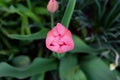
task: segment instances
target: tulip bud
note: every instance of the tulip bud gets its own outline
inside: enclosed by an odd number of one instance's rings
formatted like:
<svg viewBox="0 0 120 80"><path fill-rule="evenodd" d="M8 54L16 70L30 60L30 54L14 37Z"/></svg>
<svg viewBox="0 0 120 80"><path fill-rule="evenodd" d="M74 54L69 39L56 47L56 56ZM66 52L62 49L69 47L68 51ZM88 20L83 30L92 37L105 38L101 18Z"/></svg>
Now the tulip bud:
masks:
<svg viewBox="0 0 120 80"><path fill-rule="evenodd" d="M74 42L73 41L71 32L61 24L60 23L56 23L58 24L51 30L47 33L46 42L46 47L52 51L55 52L59 53L63 53L71 50L74 48Z"/></svg>
<svg viewBox="0 0 120 80"><path fill-rule="evenodd" d="M52 13L54 13L58 8L58 2L55 0L51 0L48 2L47 9L48 11Z"/></svg>

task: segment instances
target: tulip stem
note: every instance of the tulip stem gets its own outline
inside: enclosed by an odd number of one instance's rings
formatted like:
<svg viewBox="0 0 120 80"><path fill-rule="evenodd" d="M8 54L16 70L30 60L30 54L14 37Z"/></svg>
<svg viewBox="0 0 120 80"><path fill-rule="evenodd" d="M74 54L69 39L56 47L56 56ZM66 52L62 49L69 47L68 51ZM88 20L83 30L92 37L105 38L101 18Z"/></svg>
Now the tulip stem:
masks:
<svg viewBox="0 0 120 80"><path fill-rule="evenodd" d="M61 59L65 54L66 53L61 53L61 54L53 52L53 54L52 52L53 56L59 59Z"/></svg>
<svg viewBox="0 0 120 80"><path fill-rule="evenodd" d="M52 12L51 14L51 28L53 28L54 24L54 16Z"/></svg>

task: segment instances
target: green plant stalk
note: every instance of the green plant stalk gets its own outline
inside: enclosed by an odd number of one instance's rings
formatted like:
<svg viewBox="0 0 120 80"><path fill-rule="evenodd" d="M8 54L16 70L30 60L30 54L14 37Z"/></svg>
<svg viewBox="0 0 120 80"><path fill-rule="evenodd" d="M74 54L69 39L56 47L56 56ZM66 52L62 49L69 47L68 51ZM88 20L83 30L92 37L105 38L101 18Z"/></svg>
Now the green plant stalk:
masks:
<svg viewBox="0 0 120 80"><path fill-rule="evenodd" d="M21 35L22 35L26 34L24 32L24 26L21 26Z"/></svg>
<svg viewBox="0 0 120 80"><path fill-rule="evenodd" d="M27 34L31 34L31 31L29 25L28 19L29 18L25 17L25 21L24 25L27 25L25 26L26 32Z"/></svg>
<svg viewBox="0 0 120 80"><path fill-rule="evenodd" d="M29 9L31 10L32 9L31 5L31 1L29 0L27 0L27 4Z"/></svg>
<svg viewBox="0 0 120 80"><path fill-rule="evenodd" d="M28 24L28 18L25 16L21 16L22 22L21 30L21 34L24 35L25 34L24 30L25 30L27 34L31 34L30 28L28 26L29 22Z"/></svg>
<svg viewBox="0 0 120 80"><path fill-rule="evenodd" d="M27 34L31 34L31 31L29 27L27 27L26 30Z"/></svg>
<svg viewBox="0 0 120 80"><path fill-rule="evenodd" d="M25 15L21 16L22 23L21 24L21 35L22 35L26 34L24 32L24 22L25 24L24 20L25 20L24 16Z"/></svg>
<svg viewBox="0 0 120 80"><path fill-rule="evenodd" d="M69 0L68 5L67 3L67 8L66 9L63 17L61 23L68 28L72 15L72 13L73 13L76 1L77 0Z"/></svg>
<svg viewBox="0 0 120 80"><path fill-rule="evenodd" d="M41 47L38 52L38 53L37 57L41 57L43 52L43 47Z"/></svg>
<svg viewBox="0 0 120 80"><path fill-rule="evenodd" d="M55 27L54 26L54 14L52 13L50 13L51 19L51 28Z"/></svg>
<svg viewBox="0 0 120 80"><path fill-rule="evenodd" d="M5 29L0 26L0 28L1 32L5 35L9 34L8 33Z"/></svg>
<svg viewBox="0 0 120 80"><path fill-rule="evenodd" d="M60 59L66 54L64 53L59 53L53 52L53 54L52 52L53 56L59 59Z"/></svg>
<svg viewBox="0 0 120 80"><path fill-rule="evenodd" d="M4 37L2 37L2 40L6 46L6 47L10 49L12 47L8 40Z"/></svg>
<svg viewBox="0 0 120 80"><path fill-rule="evenodd" d="M11 46L7 39L6 38L1 36L2 38L2 40L7 47L7 48L11 48ZM0 27L1 32L5 35L6 35L7 37L8 33L4 28Z"/></svg>

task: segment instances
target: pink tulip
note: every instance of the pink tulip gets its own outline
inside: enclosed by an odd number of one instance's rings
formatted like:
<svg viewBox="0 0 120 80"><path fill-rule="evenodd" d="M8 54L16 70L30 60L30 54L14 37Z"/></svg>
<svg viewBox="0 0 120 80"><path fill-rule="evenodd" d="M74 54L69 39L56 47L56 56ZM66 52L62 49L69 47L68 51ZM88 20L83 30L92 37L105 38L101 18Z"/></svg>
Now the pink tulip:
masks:
<svg viewBox="0 0 120 80"><path fill-rule="evenodd" d="M55 52L59 53L63 53L71 50L74 48L74 42L73 41L71 32L61 24L60 23L56 23L58 24L51 30L47 33L46 42L46 47L52 51Z"/></svg>
<svg viewBox="0 0 120 80"><path fill-rule="evenodd" d="M48 11L52 13L54 13L58 8L58 2L55 0L51 0L48 2L47 9Z"/></svg>

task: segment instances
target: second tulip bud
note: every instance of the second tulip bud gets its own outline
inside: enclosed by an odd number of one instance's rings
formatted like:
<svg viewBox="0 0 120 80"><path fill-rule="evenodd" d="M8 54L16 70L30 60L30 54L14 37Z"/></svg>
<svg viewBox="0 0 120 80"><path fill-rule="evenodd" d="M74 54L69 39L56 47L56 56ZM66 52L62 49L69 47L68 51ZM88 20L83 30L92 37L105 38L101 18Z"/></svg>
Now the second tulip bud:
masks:
<svg viewBox="0 0 120 80"><path fill-rule="evenodd" d="M48 2L47 9L50 13L53 13L57 11L58 7L58 2L55 0L51 0Z"/></svg>

